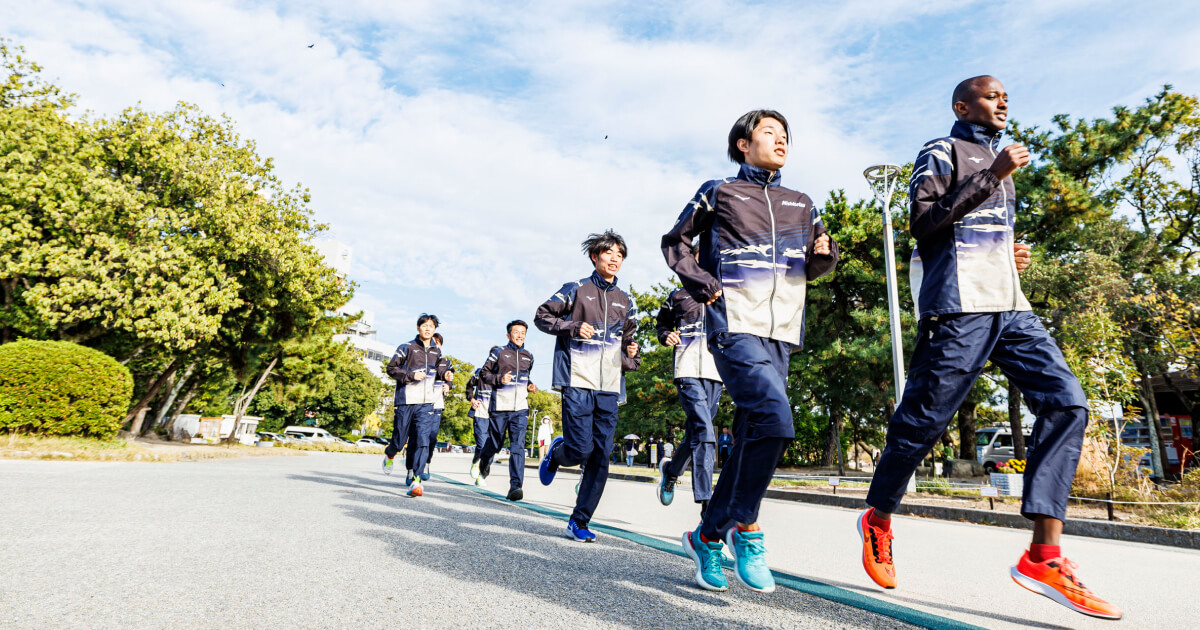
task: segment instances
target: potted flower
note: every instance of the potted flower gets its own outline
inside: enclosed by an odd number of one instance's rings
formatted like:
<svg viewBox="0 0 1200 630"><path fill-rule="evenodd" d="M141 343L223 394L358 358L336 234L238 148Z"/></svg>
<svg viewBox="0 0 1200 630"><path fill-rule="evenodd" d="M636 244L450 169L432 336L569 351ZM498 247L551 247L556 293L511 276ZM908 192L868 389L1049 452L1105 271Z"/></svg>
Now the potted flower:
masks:
<svg viewBox="0 0 1200 630"><path fill-rule="evenodd" d="M990 474L991 484L999 489L1000 493L1007 496L1021 496L1023 491L1023 475L1027 460L1019 459L1011 459L999 466L996 472Z"/></svg>

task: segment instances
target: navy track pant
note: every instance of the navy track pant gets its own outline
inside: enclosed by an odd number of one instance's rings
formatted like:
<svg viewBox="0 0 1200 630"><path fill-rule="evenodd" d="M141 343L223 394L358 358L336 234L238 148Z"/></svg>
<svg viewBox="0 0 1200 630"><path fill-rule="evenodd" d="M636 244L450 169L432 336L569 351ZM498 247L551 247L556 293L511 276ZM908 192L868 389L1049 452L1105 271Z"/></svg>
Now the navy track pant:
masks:
<svg viewBox="0 0 1200 630"><path fill-rule="evenodd" d="M990 359L1023 394L1031 411L1037 416L1028 446L1021 513L1028 518L1043 514L1064 521L1071 484L1076 471L1088 418L1087 401L1079 382L1067 366L1059 349L1034 313L1011 311L998 313L967 313L924 318L918 324L918 335L902 400L890 421L886 441L866 500L869 505L887 513L896 512L912 473L940 437Z"/></svg>
<svg viewBox="0 0 1200 630"><path fill-rule="evenodd" d="M406 455L406 468L417 474L423 471L425 466L428 462L440 425L440 410L433 409L432 404L427 404L424 411L415 415L409 427L408 448Z"/></svg>
<svg viewBox="0 0 1200 630"><path fill-rule="evenodd" d="M385 455L390 459L402 450L408 442L412 427L417 417L421 415L433 413L432 404L404 404L394 406L393 431L388 444L385 448ZM410 454L406 456L406 462L411 454L410 450Z"/></svg>
<svg viewBox="0 0 1200 630"><path fill-rule="evenodd" d="M680 403L686 415L685 438L666 467L666 474L670 477L677 477L685 471L690 463L693 469L692 480L693 499L697 502L709 500L712 495L712 482L716 453L716 436L713 425L723 387L720 382L708 379L690 378L680 378L675 381Z"/></svg>
<svg viewBox="0 0 1200 630"><path fill-rule="evenodd" d="M490 422L488 417L478 417L473 411L470 415L473 421L473 424L475 445L472 463L479 462L482 454L486 446L490 430Z"/></svg>
<svg viewBox="0 0 1200 630"><path fill-rule="evenodd" d="M576 502L571 518L581 525L589 523L602 496L609 472L609 456L613 446L613 439L617 424L619 395L614 392L606 392L565 386L562 392L563 443L554 450L554 461L560 466L582 466L583 470Z"/></svg>
<svg viewBox="0 0 1200 630"><path fill-rule="evenodd" d="M751 524L757 521L759 507L783 454L795 435L786 387L788 369L792 344L744 333L717 333L710 345L716 367L736 407L733 430L734 444L711 497L709 507L701 524L701 534L711 540L718 539L737 523Z"/></svg>
<svg viewBox="0 0 1200 630"><path fill-rule="evenodd" d="M509 459L510 489L523 488L525 464L525 447L529 413L527 409L515 411L490 411L489 436L485 442L484 451L481 456L481 461L490 462L503 445L505 434L508 434L510 455Z"/></svg>

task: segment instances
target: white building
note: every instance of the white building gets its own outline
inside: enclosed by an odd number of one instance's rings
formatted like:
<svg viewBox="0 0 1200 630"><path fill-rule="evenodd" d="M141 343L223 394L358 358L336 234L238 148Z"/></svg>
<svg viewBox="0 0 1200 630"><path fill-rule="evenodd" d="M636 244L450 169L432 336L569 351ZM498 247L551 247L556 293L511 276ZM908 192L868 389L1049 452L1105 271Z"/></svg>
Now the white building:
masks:
<svg viewBox="0 0 1200 630"><path fill-rule="evenodd" d="M359 360L389 386L395 383L387 376L384 367L395 351L396 345L378 340L378 331L374 329L374 312L357 307L351 302L339 309L337 315L342 316L355 315L362 312L361 318L347 327L343 334L335 335L334 340L347 342L359 351ZM349 276L353 260L353 250L347 244L334 240L326 240L313 244L324 257L327 264L333 267L343 279Z"/></svg>

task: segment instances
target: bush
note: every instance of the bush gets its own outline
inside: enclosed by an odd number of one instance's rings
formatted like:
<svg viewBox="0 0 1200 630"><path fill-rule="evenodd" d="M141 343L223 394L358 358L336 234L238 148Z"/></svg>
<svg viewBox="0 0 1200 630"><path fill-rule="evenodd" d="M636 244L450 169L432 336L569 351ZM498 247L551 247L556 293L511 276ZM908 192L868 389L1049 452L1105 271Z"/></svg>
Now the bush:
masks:
<svg viewBox="0 0 1200 630"><path fill-rule="evenodd" d="M129 370L110 357L98 351L68 342L38 341L20 341L0 346L0 429L50 435L77 435L93 437L111 437L115 435L130 404L133 387L133 381Z"/></svg>

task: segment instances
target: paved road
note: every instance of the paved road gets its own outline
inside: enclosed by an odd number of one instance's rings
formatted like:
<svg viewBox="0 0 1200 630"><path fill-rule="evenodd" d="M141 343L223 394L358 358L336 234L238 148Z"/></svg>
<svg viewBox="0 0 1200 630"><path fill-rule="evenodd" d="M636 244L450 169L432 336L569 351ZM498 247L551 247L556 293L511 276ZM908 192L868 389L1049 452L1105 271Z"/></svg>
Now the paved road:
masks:
<svg viewBox="0 0 1200 630"><path fill-rule="evenodd" d="M0 627L9 628L562 628L911 628L895 620L785 588L768 597L738 589L718 596L694 588L686 561L668 553L608 535L595 546L571 542L561 535L563 522L444 481L431 483L426 497L411 500L402 495L402 479L379 475L377 457L317 453L304 457L261 458L172 464L0 461ZM615 484L607 503L633 502L656 517L673 511L650 507L644 484ZM560 508L571 483L544 489L533 482L530 493ZM466 458L438 455L434 467L465 479Z"/></svg>

